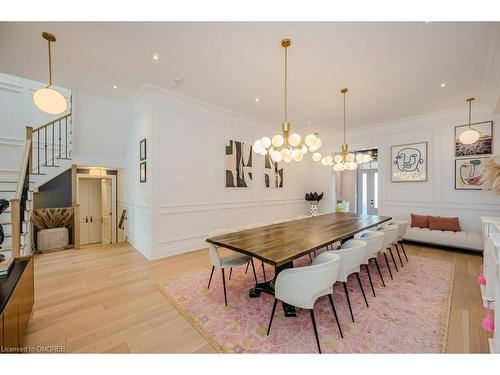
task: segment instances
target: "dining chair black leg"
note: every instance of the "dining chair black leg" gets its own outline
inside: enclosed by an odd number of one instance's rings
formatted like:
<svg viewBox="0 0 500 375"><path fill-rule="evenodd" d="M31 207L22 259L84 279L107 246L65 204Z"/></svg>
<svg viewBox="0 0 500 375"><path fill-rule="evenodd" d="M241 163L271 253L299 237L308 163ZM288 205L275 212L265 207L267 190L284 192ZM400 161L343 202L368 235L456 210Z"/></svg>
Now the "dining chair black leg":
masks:
<svg viewBox="0 0 500 375"><path fill-rule="evenodd" d="M249 261L246 266L245 274L247 274L250 263Z"/></svg>
<svg viewBox="0 0 500 375"><path fill-rule="evenodd" d="M275 312L278 300L275 298L274 302L270 319L269 325L268 326L267 335L268 337L270 332L271 326Z"/></svg>
<svg viewBox="0 0 500 375"><path fill-rule="evenodd" d="M399 272L398 267L393 254L392 249L390 246L388 249L390 253L392 259L397 272Z"/></svg>
<svg viewBox="0 0 500 375"><path fill-rule="evenodd" d="M266 273L265 269L264 262L261 262L262 270L263 272L264 282L267 282Z"/></svg>
<svg viewBox="0 0 500 375"><path fill-rule="evenodd" d="M345 282L343 282L344 289L346 296L350 313L353 322L354 322L354 318L350 301L347 287L347 283Z"/></svg>
<svg viewBox="0 0 500 375"><path fill-rule="evenodd" d="M385 287L386 287L381 271L376 258L374 258L374 261L375 263L380 277L384 288Z"/></svg>
<svg viewBox="0 0 500 375"><path fill-rule="evenodd" d="M328 296L334 315L337 323L337 324L340 334L341 338L345 337L343 335L343 334L338 317L336 311L333 301L332 297L329 293Z"/></svg>
<svg viewBox="0 0 500 375"><path fill-rule="evenodd" d="M208 289L210 288L212 277L214 272L215 266L213 266L211 272L207 288Z"/></svg>
<svg viewBox="0 0 500 375"><path fill-rule="evenodd" d="M388 254L384 253L385 260L388 268L391 279L393 279L392 273L388 260L387 255Z"/></svg>
<svg viewBox="0 0 500 375"><path fill-rule="evenodd" d="M225 275L223 267L221 270L222 272L223 285L224 295L225 304L227 307L227 297L226 290Z"/></svg>
<svg viewBox="0 0 500 375"><path fill-rule="evenodd" d="M313 260L310 252L309 255L308 253L311 263Z"/></svg>
<svg viewBox="0 0 500 375"><path fill-rule="evenodd" d="M395 249L396 247L397 252L400 262L402 268L404 268L404 267L400 253L399 248L397 245L397 241L395 244Z"/></svg>
<svg viewBox="0 0 500 375"><path fill-rule="evenodd" d="M401 247L402 249L407 262L408 262L408 258L404 247L402 242L400 242Z"/></svg>
<svg viewBox="0 0 500 375"><path fill-rule="evenodd" d="M315 336L318 348L319 353L321 354L321 349L318 335L315 318L314 315L313 309L311 309L310 312L310 314L313 326Z"/></svg>
<svg viewBox="0 0 500 375"><path fill-rule="evenodd" d="M369 308L369 304L368 304L366 296L364 290L359 274L359 272L356 272L356 276L364 299L366 304L367 308Z"/></svg>
<svg viewBox="0 0 500 375"><path fill-rule="evenodd" d="M369 268L369 264L365 264L365 265L367 272L370 284L372 291L374 297L376 297L375 290L374 292L374 287L372 281L370 272Z"/></svg>
<svg viewBox="0 0 500 375"><path fill-rule="evenodd" d="M257 278L254 264L253 259L253 257L250 262L251 264L254 276L255 282L257 285Z"/></svg>
<svg viewBox="0 0 500 375"><path fill-rule="evenodd" d="M232 266L230 269L229 280L231 280L232 274Z"/></svg>

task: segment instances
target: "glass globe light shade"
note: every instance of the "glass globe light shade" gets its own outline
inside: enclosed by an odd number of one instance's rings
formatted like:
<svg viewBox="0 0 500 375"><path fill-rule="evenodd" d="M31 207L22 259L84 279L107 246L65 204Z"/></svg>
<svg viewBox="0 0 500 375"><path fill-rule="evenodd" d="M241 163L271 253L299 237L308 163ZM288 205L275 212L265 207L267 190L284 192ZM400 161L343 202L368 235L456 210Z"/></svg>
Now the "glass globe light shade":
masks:
<svg viewBox="0 0 500 375"><path fill-rule="evenodd" d="M360 153L358 153L357 155L356 153L355 161L358 163L362 163L364 159L364 154Z"/></svg>
<svg viewBox="0 0 500 375"><path fill-rule="evenodd" d="M288 140L290 145L294 147L298 146L300 144L301 140L300 134L294 133L290 135Z"/></svg>
<svg viewBox="0 0 500 375"><path fill-rule="evenodd" d="M260 140L261 143L264 148L269 148L271 145L271 139L268 137L262 137Z"/></svg>
<svg viewBox="0 0 500 375"><path fill-rule="evenodd" d="M291 158L292 160L291 153L290 149L286 148L285 148L280 151L280 152L282 159L286 161L287 158L290 158L291 161Z"/></svg>
<svg viewBox="0 0 500 375"><path fill-rule="evenodd" d="M296 161L301 161L303 158L303 154L301 149L300 148L298 149L293 150L292 155L293 159Z"/></svg>
<svg viewBox="0 0 500 375"><path fill-rule="evenodd" d="M316 149L318 149L322 146L322 142L320 138L316 137L316 140L315 145Z"/></svg>
<svg viewBox="0 0 500 375"><path fill-rule="evenodd" d="M308 151L308 149L306 145L302 145L301 150L303 155L305 155Z"/></svg>
<svg viewBox="0 0 500 375"><path fill-rule="evenodd" d="M349 162L353 162L355 158L354 154L350 153L346 155L346 161Z"/></svg>
<svg viewBox="0 0 500 375"><path fill-rule="evenodd" d="M336 156L335 154L334 161L337 163L342 163L343 159L342 155L338 154Z"/></svg>
<svg viewBox="0 0 500 375"><path fill-rule="evenodd" d="M340 164L336 164L334 167L334 170L339 171L343 171L345 167L344 168L344 163L338 163Z"/></svg>
<svg viewBox="0 0 500 375"><path fill-rule="evenodd" d="M327 155L329 156L326 156L328 163L334 162L333 161L333 157L331 155Z"/></svg>
<svg viewBox="0 0 500 375"><path fill-rule="evenodd" d="M272 145L277 148L281 147L283 145L284 141L284 139L282 135L278 134L272 137Z"/></svg>
<svg viewBox="0 0 500 375"><path fill-rule="evenodd" d="M44 112L49 114L56 115L63 113L67 109L67 104L66 100L63 95L58 92L50 87L37 89L33 95L33 100L35 104L38 108Z"/></svg>
<svg viewBox="0 0 500 375"><path fill-rule="evenodd" d="M290 152L286 154L286 156L281 157L283 158L283 162L284 161L287 163L291 162L293 160L292 153Z"/></svg>
<svg viewBox="0 0 500 375"><path fill-rule="evenodd" d="M369 154L365 154L363 158L363 162L369 162L373 160L372 156Z"/></svg>
<svg viewBox="0 0 500 375"><path fill-rule="evenodd" d="M344 166L346 170L353 170L357 169L357 164L353 162L346 162Z"/></svg>
<svg viewBox="0 0 500 375"><path fill-rule="evenodd" d="M305 137L305 141L304 142L307 147L313 147L311 146L315 145L316 141L317 138L315 134L310 134Z"/></svg>
<svg viewBox="0 0 500 375"><path fill-rule="evenodd" d="M321 160L321 164L325 166L329 163L328 162L326 158L327 157L323 157Z"/></svg>
<svg viewBox="0 0 500 375"><path fill-rule="evenodd" d="M264 149L262 145L260 140L256 140L253 145L253 151L257 153L262 153L262 152Z"/></svg>
<svg viewBox="0 0 500 375"><path fill-rule="evenodd" d="M273 151L270 153L271 159L275 162L280 162L282 159L282 157L279 151Z"/></svg>
<svg viewBox="0 0 500 375"><path fill-rule="evenodd" d="M320 148L316 147L316 145L311 146L309 148L309 152L315 152Z"/></svg>
<svg viewBox="0 0 500 375"><path fill-rule="evenodd" d="M268 151L265 149L263 147L259 153L260 154L263 156L267 155Z"/></svg>
<svg viewBox="0 0 500 375"><path fill-rule="evenodd" d="M480 137L480 133L477 131L473 129L469 129L460 134L459 139L460 143L465 144L472 144L478 141Z"/></svg>
<svg viewBox="0 0 500 375"><path fill-rule="evenodd" d="M317 162L321 160L321 154L319 152L315 152L312 156L312 159Z"/></svg>

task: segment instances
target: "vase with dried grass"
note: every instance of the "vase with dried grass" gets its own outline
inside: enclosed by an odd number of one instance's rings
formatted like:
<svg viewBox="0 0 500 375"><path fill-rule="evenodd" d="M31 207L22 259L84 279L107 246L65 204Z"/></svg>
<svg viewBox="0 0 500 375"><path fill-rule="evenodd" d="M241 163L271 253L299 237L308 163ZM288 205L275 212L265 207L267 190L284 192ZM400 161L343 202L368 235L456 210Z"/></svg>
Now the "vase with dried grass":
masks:
<svg viewBox="0 0 500 375"><path fill-rule="evenodd" d="M496 155L490 160L486 162L485 166L480 182L484 189L491 189L495 194L500 195L500 155Z"/></svg>

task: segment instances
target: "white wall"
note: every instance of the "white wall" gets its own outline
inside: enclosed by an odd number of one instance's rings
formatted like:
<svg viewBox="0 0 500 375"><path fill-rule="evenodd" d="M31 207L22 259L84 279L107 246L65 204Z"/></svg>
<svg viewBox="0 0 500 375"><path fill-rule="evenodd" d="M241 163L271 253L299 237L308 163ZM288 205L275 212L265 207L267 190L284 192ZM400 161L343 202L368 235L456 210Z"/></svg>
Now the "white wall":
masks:
<svg viewBox="0 0 500 375"><path fill-rule="evenodd" d="M405 216L414 213L445 216L459 216L462 229L480 231L479 217L483 215L492 216L500 216L500 198L488 191L466 191L454 189L454 159L454 127L466 123L468 114L466 106L437 113L433 113L414 118L400 120L374 126L368 129L348 132L348 142L351 150L374 147L379 147L379 190L380 214L391 216ZM391 183L390 155L391 145L428 141L428 182ZM494 120L493 153L500 154L500 117L492 118L490 109L476 104L473 113L473 121ZM331 142L332 150L339 149L340 142ZM341 140L340 134L333 139Z"/></svg>
<svg viewBox="0 0 500 375"><path fill-rule="evenodd" d="M284 189L264 188L264 157L254 154L253 181L250 188L225 188L225 144L231 139L251 144L262 135L271 135L280 130L280 124L273 127L209 105L184 98L173 98L169 92L149 87L143 90L136 100L143 103L138 107L138 118L130 137L128 170L132 171L126 185L129 189L126 205L130 208L128 232L133 244L149 258L158 258L205 247L205 239L211 230L225 228L235 228L257 222L265 222L307 213L308 206L303 197L312 187L313 166L309 155L300 163L281 164L284 168ZM139 158L137 152L141 137L147 137L148 151L147 165L148 182L142 185L138 181ZM143 223L152 222L150 233ZM142 196L141 201L137 202L138 194ZM150 240L149 251L145 248Z"/></svg>

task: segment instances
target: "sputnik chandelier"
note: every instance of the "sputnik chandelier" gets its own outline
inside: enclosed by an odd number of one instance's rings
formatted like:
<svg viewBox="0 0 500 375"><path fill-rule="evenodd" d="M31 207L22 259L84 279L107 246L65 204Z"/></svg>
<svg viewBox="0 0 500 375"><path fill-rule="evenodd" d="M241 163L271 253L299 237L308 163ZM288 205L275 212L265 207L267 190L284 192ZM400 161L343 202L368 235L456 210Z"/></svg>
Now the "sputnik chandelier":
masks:
<svg viewBox="0 0 500 375"><path fill-rule="evenodd" d="M283 39L280 44L284 49L284 121L282 124L282 134L277 134L270 138L265 136L256 141L253 145L253 151L263 155L269 154L270 158L275 162L285 161L286 163L293 161L301 161L307 152L316 152L322 145L317 133L307 135L302 143L302 137L296 133L291 134L291 125L288 121L287 84L287 50L291 43L290 39Z"/></svg>
<svg viewBox="0 0 500 375"><path fill-rule="evenodd" d="M320 153L316 153L312 156L314 161L321 161L321 164L327 166L333 166L333 171L356 170L360 164L372 161L372 156L367 153L350 153L348 145L346 142L346 94L348 90L347 88L342 88L341 92L343 95L343 113L344 117L343 124L343 143L341 147L341 152L335 155L336 156L328 155L322 158Z"/></svg>

